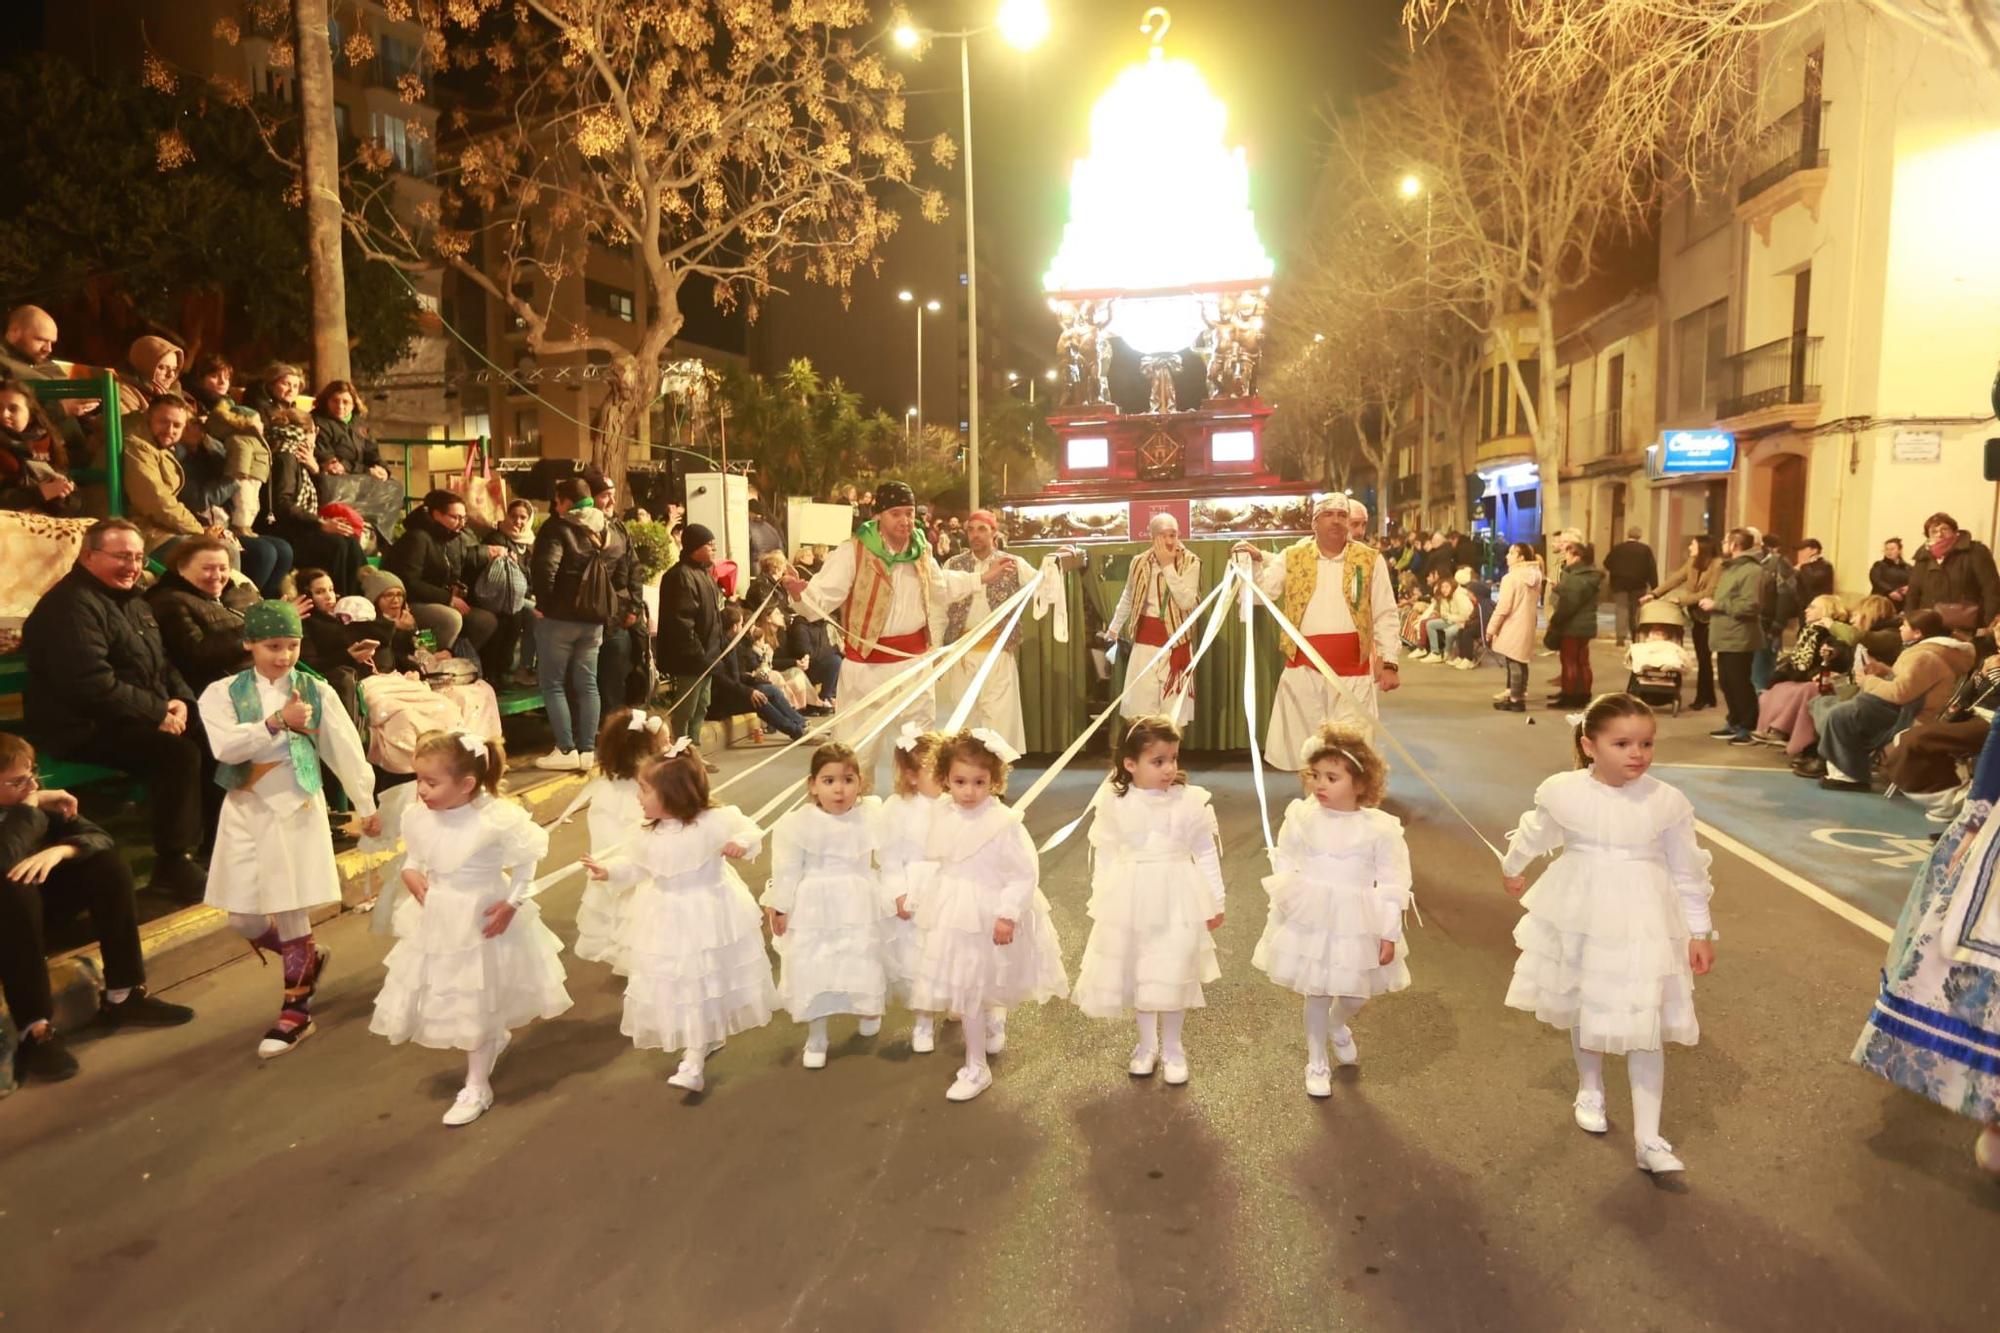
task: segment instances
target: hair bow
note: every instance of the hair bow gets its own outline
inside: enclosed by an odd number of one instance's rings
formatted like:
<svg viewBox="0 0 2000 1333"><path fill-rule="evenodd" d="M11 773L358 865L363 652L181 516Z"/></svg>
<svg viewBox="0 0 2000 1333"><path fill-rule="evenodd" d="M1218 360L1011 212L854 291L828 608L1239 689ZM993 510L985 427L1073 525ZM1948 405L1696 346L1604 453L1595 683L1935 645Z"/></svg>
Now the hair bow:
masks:
<svg viewBox="0 0 2000 1333"><path fill-rule="evenodd" d="M906 752L914 752L917 748L924 731L915 720L904 720L895 743L896 749Z"/></svg>
<svg viewBox="0 0 2000 1333"><path fill-rule="evenodd" d="M662 729L663 723L661 718L656 715L649 715L644 709L634 709L626 727L631 731L645 731L656 734Z"/></svg>
<svg viewBox="0 0 2000 1333"><path fill-rule="evenodd" d="M664 757L670 759L675 758L689 750L693 743L689 737L681 736L668 745L663 753Z"/></svg>
<svg viewBox="0 0 2000 1333"><path fill-rule="evenodd" d="M1567 725L1574 729L1582 726L1587 716L1583 711L1565 714L1565 721Z"/></svg>
<svg viewBox="0 0 2000 1333"><path fill-rule="evenodd" d="M483 762L489 758L490 751L486 741L467 732L457 732L456 738L460 746L467 752L477 757Z"/></svg>
<svg viewBox="0 0 2000 1333"><path fill-rule="evenodd" d="M968 734L1003 763L1011 764L1020 757L1020 752L1016 750L997 732L989 728L971 728Z"/></svg>

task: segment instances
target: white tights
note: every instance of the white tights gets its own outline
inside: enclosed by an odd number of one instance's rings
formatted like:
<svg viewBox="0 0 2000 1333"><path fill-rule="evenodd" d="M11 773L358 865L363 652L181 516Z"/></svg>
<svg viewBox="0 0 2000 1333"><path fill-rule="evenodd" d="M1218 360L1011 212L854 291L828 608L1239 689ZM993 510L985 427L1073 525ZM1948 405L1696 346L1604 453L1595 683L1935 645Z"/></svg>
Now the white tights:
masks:
<svg viewBox="0 0 2000 1333"><path fill-rule="evenodd" d="M271 914L259 914L229 913L229 925L232 930L248 939L255 939L263 935L267 929L275 929L278 938L282 941L294 940L311 933L310 914L304 910L294 910Z"/></svg>
<svg viewBox="0 0 2000 1333"><path fill-rule="evenodd" d="M1304 1014L1310 1067L1327 1068L1329 1034L1335 1030L1344 1030L1366 1001L1358 997L1308 995L1304 1001Z"/></svg>
<svg viewBox="0 0 2000 1333"><path fill-rule="evenodd" d="M1664 1087L1664 1055L1662 1049L1628 1051L1625 1056L1633 1105L1634 1135L1637 1142L1644 1144L1659 1139ZM1579 1077L1579 1091L1603 1095L1603 1053L1584 1049L1576 1032L1572 1029L1572 1049Z"/></svg>
<svg viewBox="0 0 2000 1333"><path fill-rule="evenodd" d="M1176 1062L1183 1060L1185 1055L1182 1042L1182 1033L1185 1016L1185 1010L1169 1011L1137 1011L1138 1048L1140 1052L1157 1052Z"/></svg>
<svg viewBox="0 0 2000 1333"><path fill-rule="evenodd" d="M498 1038L485 1043L468 1053L466 1089L489 1096L492 1092L490 1079L496 1061L505 1043L505 1038Z"/></svg>

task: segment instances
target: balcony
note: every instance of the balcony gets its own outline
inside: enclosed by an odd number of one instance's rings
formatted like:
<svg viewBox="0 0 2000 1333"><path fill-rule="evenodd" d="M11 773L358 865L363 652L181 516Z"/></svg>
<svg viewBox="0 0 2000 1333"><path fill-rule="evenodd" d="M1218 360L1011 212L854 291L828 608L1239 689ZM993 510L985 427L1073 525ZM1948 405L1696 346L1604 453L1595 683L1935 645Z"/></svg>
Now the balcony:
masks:
<svg viewBox="0 0 2000 1333"><path fill-rule="evenodd" d="M1822 338L1794 335L1734 354L1724 360L1725 392L1717 410L1720 425L1741 435L1812 426L1818 420L1821 391L1819 363Z"/></svg>
<svg viewBox="0 0 2000 1333"><path fill-rule="evenodd" d="M1736 216L1752 224L1767 244L1772 219L1791 204L1803 204L1816 220L1827 177L1828 153L1823 140L1823 128L1831 107L1830 102L1806 102L1792 108L1762 130L1749 150L1748 176L1738 190Z"/></svg>

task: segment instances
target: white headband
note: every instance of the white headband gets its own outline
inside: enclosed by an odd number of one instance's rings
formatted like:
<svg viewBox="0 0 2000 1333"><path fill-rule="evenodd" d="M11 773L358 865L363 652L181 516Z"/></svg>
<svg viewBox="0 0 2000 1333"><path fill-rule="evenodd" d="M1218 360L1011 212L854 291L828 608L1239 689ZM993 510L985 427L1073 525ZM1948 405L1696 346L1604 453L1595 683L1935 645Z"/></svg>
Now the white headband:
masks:
<svg viewBox="0 0 2000 1333"><path fill-rule="evenodd" d="M968 734L1003 763L1010 764L1020 757L1020 752L1016 750L997 732L989 728L972 728Z"/></svg>
<svg viewBox="0 0 2000 1333"><path fill-rule="evenodd" d="M1313 505L1313 517L1328 512L1348 512L1350 508L1350 498L1338 492L1320 497Z"/></svg>
<svg viewBox="0 0 2000 1333"><path fill-rule="evenodd" d="M1324 744L1316 736L1307 738L1301 750L1301 766L1309 770L1316 760L1330 753L1337 755L1344 759L1358 775L1365 770L1365 766L1348 750L1342 746Z"/></svg>
<svg viewBox="0 0 2000 1333"><path fill-rule="evenodd" d="M906 720L902 725L900 733L895 742L895 747L902 752L913 752L917 749L924 731L915 720Z"/></svg>
<svg viewBox="0 0 2000 1333"><path fill-rule="evenodd" d="M487 743L482 739L465 732L458 732L455 739L465 751L476 756L483 761L487 760L490 752Z"/></svg>
<svg viewBox="0 0 2000 1333"><path fill-rule="evenodd" d="M643 709L634 709L626 727L631 731L646 731L658 735L664 724L660 717L646 713Z"/></svg>

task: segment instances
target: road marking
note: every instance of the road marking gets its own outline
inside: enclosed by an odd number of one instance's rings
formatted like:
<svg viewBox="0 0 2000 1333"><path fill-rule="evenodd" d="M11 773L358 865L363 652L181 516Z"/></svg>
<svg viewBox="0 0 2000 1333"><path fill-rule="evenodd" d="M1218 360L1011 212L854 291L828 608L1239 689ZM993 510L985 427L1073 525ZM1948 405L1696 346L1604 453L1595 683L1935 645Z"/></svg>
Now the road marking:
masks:
<svg viewBox="0 0 2000 1333"><path fill-rule="evenodd" d="M1884 867L1899 869L1912 869L1928 860L1934 845L1928 838L1901 835L1878 830L1855 828L1819 828L1812 832L1814 840L1840 850L1859 854Z"/></svg>
<svg viewBox="0 0 2000 1333"><path fill-rule="evenodd" d="M1893 933L1891 928L1858 908L1799 875L1786 867L1701 820L1695 820L1695 827L1700 835L1757 868L1816 903L1884 942L1889 941Z"/></svg>

